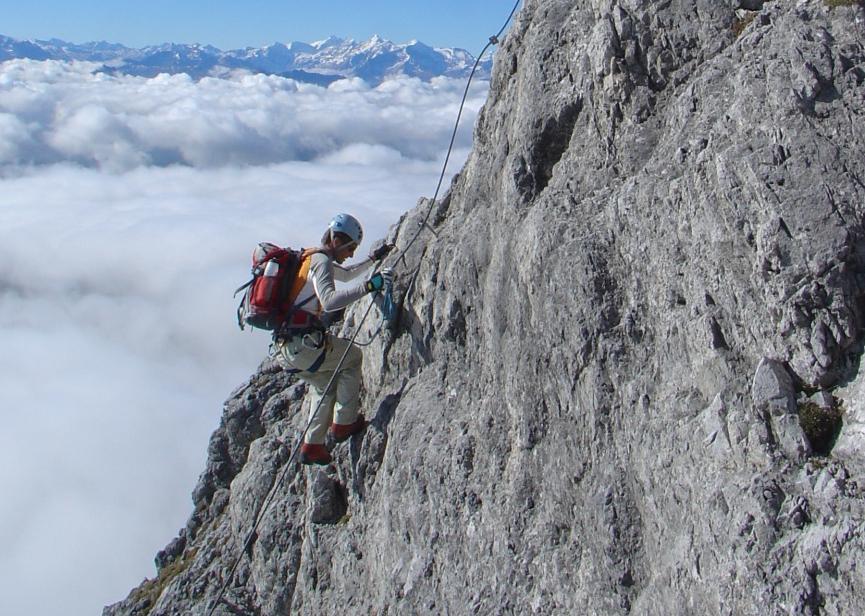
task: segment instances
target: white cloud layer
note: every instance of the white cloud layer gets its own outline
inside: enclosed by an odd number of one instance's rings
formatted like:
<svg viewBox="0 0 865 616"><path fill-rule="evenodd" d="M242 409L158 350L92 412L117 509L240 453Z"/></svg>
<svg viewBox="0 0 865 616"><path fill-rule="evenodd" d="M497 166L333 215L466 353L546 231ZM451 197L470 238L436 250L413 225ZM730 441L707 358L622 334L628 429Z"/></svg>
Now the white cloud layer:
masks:
<svg viewBox="0 0 865 616"><path fill-rule="evenodd" d="M252 372L267 351L268 335L241 333L235 326L233 289L246 280L251 249L261 240L297 246L315 244L330 215L345 210L363 220L367 238L377 240L419 196L433 192L464 83L399 80L372 89L359 81L339 82L326 89L273 77L241 76L228 80L160 76L152 80L91 74L89 65L13 61L0 65L0 349L0 544L1 614L93 614L154 572L152 558L184 524L191 510L190 493L204 464L208 437L218 423L223 399ZM469 101L452 173L466 157L471 125L484 96L483 83Z"/></svg>
<svg viewBox="0 0 865 616"><path fill-rule="evenodd" d="M231 79L206 78L196 82L185 75L161 75L152 79L94 74L95 64L13 60L0 65L0 165L43 165L65 160L115 171L143 166L181 164L204 168L231 165L257 165L294 160L312 160L357 143L386 147L408 158L432 160L447 142L464 83L443 78L427 83L407 78L388 81L373 89L360 79L342 80L324 88L274 76L241 74ZM469 107L477 110L486 91L482 83L472 91ZM471 125L463 125L461 146L468 145Z"/></svg>

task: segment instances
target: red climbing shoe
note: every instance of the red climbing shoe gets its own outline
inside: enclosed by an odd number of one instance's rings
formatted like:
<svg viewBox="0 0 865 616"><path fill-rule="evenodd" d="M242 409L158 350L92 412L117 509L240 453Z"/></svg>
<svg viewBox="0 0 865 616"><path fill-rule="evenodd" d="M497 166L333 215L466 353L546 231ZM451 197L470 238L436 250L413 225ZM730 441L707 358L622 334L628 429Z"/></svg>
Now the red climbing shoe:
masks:
<svg viewBox="0 0 865 616"><path fill-rule="evenodd" d="M342 425L334 423L331 425L330 432L336 442L339 443L343 442L350 438L351 436L360 432L366 427L367 423L364 416L360 415L353 424Z"/></svg>
<svg viewBox="0 0 865 616"><path fill-rule="evenodd" d="M332 458L326 447L322 444L311 444L303 443L300 450L300 460L302 464L307 465L315 464L320 465L328 465L332 460Z"/></svg>

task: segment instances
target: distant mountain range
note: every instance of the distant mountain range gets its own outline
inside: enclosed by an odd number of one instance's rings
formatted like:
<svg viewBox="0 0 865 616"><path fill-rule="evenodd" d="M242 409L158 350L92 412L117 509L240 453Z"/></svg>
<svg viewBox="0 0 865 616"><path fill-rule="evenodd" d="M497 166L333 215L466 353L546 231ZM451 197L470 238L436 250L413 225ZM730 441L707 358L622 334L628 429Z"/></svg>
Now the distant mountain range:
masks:
<svg viewBox="0 0 865 616"><path fill-rule="evenodd" d="M294 42L286 44L276 43L265 47L223 51L214 47L195 44L166 44L136 49L113 43L99 42L75 44L55 39L48 40L23 41L0 35L0 61L21 58L40 60L84 61L102 63L102 72L149 77L162 73L185 73L196 79L208 76L221 76L238 69L258 73L288 77L301 81L323 85L348 77L359 77L374 85L394 76L411 76L427 81L437 76L466 77L477 59L469 52L456 48L434 48L417 41L397 45L378 36L362 42L334 37L312 43ZM479 77L489 78L492 60L488 57L479 65Z"/></svg>

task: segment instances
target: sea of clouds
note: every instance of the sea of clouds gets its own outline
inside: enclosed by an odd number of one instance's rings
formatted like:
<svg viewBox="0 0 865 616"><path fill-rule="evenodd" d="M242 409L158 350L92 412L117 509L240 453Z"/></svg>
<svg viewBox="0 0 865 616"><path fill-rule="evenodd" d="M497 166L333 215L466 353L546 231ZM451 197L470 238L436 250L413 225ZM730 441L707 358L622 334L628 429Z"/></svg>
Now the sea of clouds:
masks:
<svg viewBox="0 0 865 616"><path fill-rule="evenodd" d="M191 511L190 493L204 465L209 434L218 426L223 399L252 373L267 351L268 335L237 330L233 289L247 280L250 252L259 240L304 247L316 243L331 215L345 210L362 220L367 235L359 256L424 195L434 191L465 83L448 80L395 79L373 88L359 80L344 80L324 88L277 77L242 74L196 82L183 75L142 78L99 74L91 64L16 60L0 64L0 414L0 576L6 589L0 596L0 614L94 614L155 572L151 558L181 529ZM449 171L456 172L469 151L473 121L487 93L481 82L471 91Z"/></svg>

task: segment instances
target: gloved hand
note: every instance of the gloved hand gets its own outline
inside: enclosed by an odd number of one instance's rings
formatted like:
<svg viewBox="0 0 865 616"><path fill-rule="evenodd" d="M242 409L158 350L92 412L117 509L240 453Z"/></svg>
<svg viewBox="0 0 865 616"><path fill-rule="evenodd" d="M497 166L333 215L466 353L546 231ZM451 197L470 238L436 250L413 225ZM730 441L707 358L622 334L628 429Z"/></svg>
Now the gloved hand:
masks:
<svg viewBox="0 0 865 616"><path fill-rule="evenodd" d="M369 257L372 261L377 262L383 260L393 249L395 245L385 243L384 244L370 253Z"/></svg>
<svg viewBox="0 0 865 616"><path fill-rule="evenodd" d="M365 283L367 292L371 293L380 291L388 284L392 283L394 276L392 270L388 268L386 268L370 277Z"/></svg>

